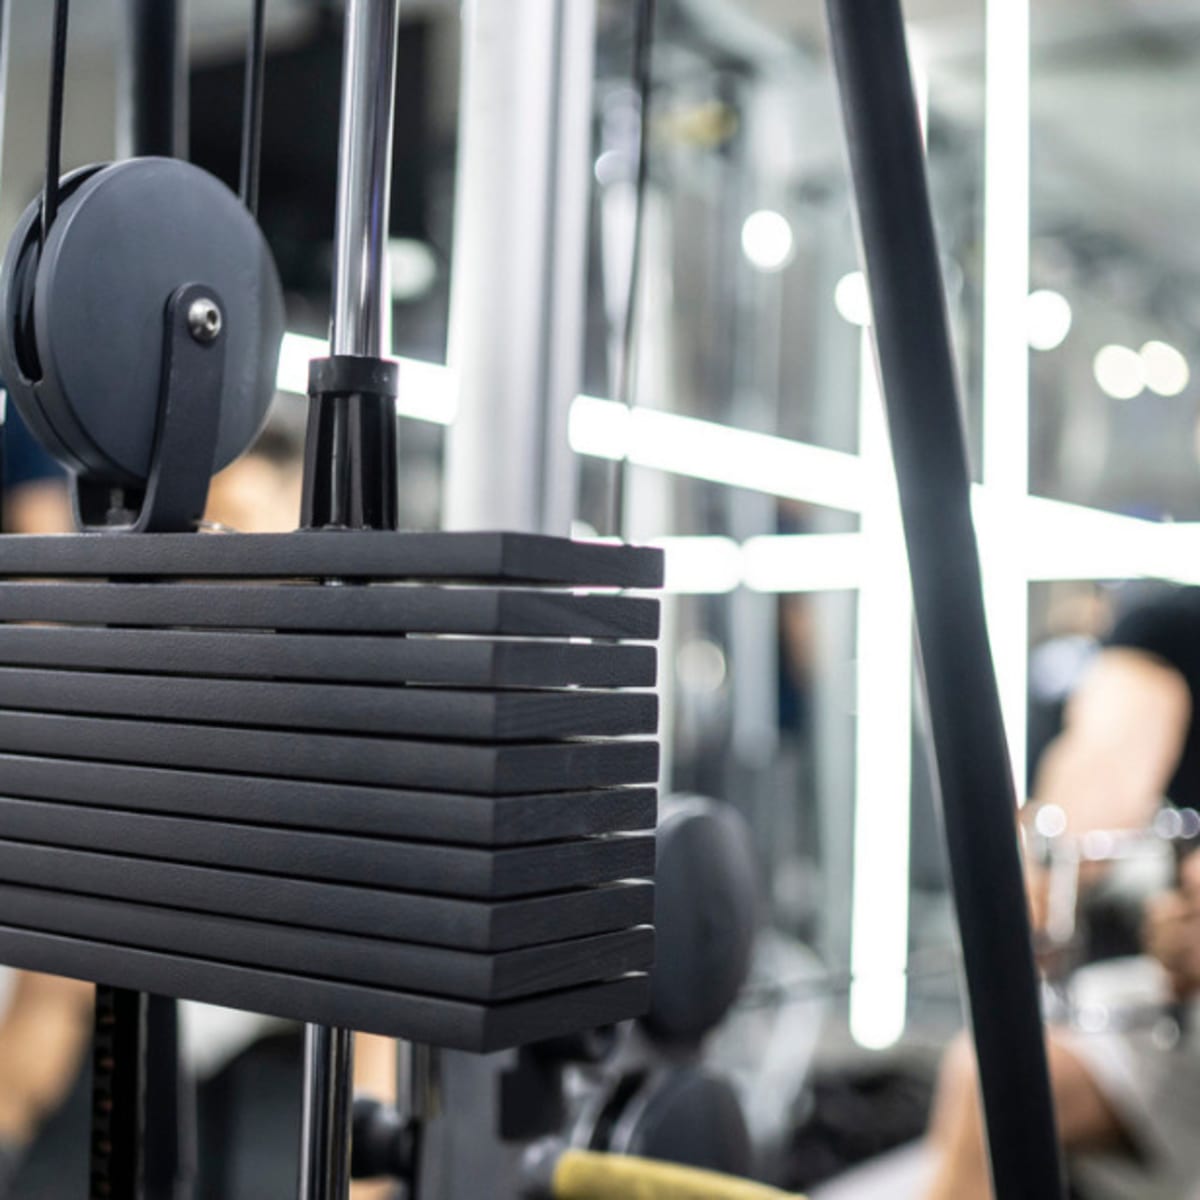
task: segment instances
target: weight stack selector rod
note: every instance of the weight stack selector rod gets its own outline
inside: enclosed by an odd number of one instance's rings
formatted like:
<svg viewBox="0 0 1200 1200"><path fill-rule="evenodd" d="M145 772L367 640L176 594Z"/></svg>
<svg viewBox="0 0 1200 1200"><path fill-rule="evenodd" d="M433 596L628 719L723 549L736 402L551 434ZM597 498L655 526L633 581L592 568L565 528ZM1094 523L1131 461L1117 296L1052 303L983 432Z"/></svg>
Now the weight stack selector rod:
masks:
<svg viewBox="0 0 1200 1200"><path fill-rule="evenodd" d="M399 0L348 0L346 9L331 326L331 366L346 358L381 360L389 348L384 345L386 265L391 174ZM386 395L313 394L306 451L304 514L305 525L374 524L395 527L395 443L393 398ZM308 1026L305 1047L305 1084L302 1129L300 1200L345 1200L349 1190L352 1107L353 1032L344 1029ZM369 479L383 500L373 504L364 493ZM384 426L391 436L370 438ZM379 519L365 521L364 512Z"/></svg>
<svg viewBox="0 0 1200 1200"><path fill-rule="evenodd" d="M387 255L399 0L350 0L347 6L331 318L331 358L313 363L301 523L309 528L396 528L396 495L395 366L384 361L387 320Z"/></svg>

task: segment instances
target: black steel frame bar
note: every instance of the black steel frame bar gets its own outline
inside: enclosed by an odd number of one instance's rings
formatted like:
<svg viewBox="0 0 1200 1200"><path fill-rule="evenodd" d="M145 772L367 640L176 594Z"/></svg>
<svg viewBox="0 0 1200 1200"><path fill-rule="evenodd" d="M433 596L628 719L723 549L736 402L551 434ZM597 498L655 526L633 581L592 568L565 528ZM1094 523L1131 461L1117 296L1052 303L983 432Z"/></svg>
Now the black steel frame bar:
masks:
<svg viewBox="0 0 1200 1200"><path fill-rule="evenodd" d="M1015 794L987 633L977 546L970 511L970 483L956 378L900 1L827 0L832 50L839 83L878 353L911 570L917 629L983 1097L993 1180L998 1200L1061 1200L1064 1192L1018 843Z"/></svg>
<svg viewBox="0 0 1200 1200"><path fill-rule="evenodd" d="M121 149L133 156L187 157L188 96L185 57L185 18L179 0L126 0L127 44L123 78L122 117L127 126Z"/></svg>

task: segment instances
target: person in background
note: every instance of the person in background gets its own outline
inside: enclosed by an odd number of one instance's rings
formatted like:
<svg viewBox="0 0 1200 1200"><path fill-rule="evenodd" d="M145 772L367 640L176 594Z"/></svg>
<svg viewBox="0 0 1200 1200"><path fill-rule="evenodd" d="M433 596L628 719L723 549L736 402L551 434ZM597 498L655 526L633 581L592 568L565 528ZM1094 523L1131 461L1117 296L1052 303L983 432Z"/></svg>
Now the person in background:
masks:
<svg viewBox="0 0 1200 1200"><path fill-rule="evenodd" d="M73 529L73 515L62 468L33 438L12 405L8 405L8 419L1 425L4 435L3 474L3 527L5 531L17 533L62 533Z"/></svg>
<svg viewBox="0 0 1200 1200"><path fill-rule="evenodd" d="M1200 806L1200 588L1172 588L1143 602L1120 618L1066 706L1064 729L1043 755L1024 820L1032 820L1043 805L1058 805L1071 835L1100 830L1140 830L1149 825L1165 797L1178 806ZM1200 1027L1185 1018L1176 1047L1167 1049L1152 1029L1086 1035L1056 1028L1048 1034L1048 1057L1061 1139L1089 1195L1165 1200L1191 1200L1200 1186L1200 1138L1196 1137L1195 1114L1200 1108ZM991 1195L977 1070L968 1040L955 1043L944 1059L929 1137L936 1165L926 1200L985 1200ZM1164 966L1173 999L1187 1008L1200 996L1200 855L1183 860L1176 887L1149 903L1142 932L1144 948ZM1045 881L1036 865L1027 867L1035 929L1045 908Z"/></svg>

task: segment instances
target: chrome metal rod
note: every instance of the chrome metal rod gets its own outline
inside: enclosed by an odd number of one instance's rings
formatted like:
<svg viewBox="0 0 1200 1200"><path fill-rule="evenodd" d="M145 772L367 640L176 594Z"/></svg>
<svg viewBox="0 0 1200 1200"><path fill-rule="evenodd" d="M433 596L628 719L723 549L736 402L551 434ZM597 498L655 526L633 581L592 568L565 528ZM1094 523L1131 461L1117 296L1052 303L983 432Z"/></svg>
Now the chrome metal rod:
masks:
<svg viewBox="0 0 1200 1200"><path fill-rule="evenodd" d="M381 357L391 348L384 345L386 261L389 216L399 0L347 0L345 29L330 349L334 355ZM353 1032L310 1025L306 1032L300 1200L345 1200L349 1190L352 1104ZM333 414L335 424L348 425L347 405L339 404ZM338 429L333 444L349 431Z"/></svg>
<svg viewBox="0 0 1200 1200"><path fill-rule="evenodd" d="M300 1181L300 1200L344 1200L349 1191L352 1096L353 1032L311 1025L306 1028L305 1053L305 1083L303 1103Z"/></svg>
<svg viewBox="0 0 1200 1200"><path fill-rule="evenodd" d="M382 356L390 347L384 347L385 283L391 172L399 0L348 0L346 15L333 297L331 323L332 352L336 355Z"/></svg>

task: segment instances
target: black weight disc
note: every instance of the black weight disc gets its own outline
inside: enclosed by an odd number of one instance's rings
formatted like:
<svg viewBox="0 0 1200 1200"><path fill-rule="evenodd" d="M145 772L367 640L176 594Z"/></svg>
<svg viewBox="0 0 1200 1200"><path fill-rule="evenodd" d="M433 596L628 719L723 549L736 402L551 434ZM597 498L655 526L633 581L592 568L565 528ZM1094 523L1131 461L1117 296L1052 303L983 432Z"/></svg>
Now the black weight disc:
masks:
<svg viewBox="0 0 1200 1200"><path fill-rule="evenodd" d="M694 1043L721 1021L738 995L746 977L757 926L758 912L757 868L746 823L731 806L693 796L665 805L657 836L656 899L656 961L652 973L652 1005L642 1023L659 1040L676 1043Z"/></svg>
<svg viewBox="0 0 1200 1200"><path fill-rule="evenodd" d="M262 425L273 394L283 316L282 290L270 252L256 223L233 193L209 173L178 159L142 158L113 164L85 177L63 201L37 266L33 302L33 336L40 381L13 390L24 415L28 404L41 408L30 422L41 433L48 424L53 433L48 445L71 466L99 479L136 484L148 476L157 420L162 369L165 305L184 283L209 284L222 299L226 365L214 471L232 461L251 444ZM5 266L5 327L0 362L8 378L27 379L31 355L14 344L18 318L20 272L12 268L38 217L36 202L22 220Z"/></svg>
<svg viewBox="0 0 1200 1200"><path fill-rule="evenodd" d="M671 1067L652 1077L632 1098L612 1129L611 1151L745 1177L752 1173L753 1149L741 1105L732 1084L701 1067Z"/></svg>

